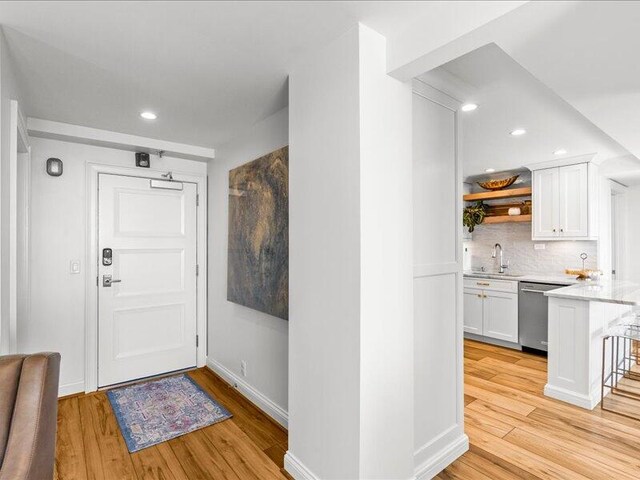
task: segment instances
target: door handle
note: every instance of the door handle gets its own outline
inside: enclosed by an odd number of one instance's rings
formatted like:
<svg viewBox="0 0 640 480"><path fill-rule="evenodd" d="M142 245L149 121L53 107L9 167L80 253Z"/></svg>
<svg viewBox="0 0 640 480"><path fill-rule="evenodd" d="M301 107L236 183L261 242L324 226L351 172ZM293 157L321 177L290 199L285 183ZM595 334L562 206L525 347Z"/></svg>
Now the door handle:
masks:
<svg viewBox="0 0 640 480"><path fill-rule="evenodd" d="M111 287L113 283L118 283L122 281L121 279L112 279L112 275L103 275L103 287Z"/></svg>
<svg viewBox="0 0 640 480"><path fill-rule="evenodd" d="M546 292L544 291L532 289L522 288L521 291L524 292L534 293L543 294Z"/></svg>

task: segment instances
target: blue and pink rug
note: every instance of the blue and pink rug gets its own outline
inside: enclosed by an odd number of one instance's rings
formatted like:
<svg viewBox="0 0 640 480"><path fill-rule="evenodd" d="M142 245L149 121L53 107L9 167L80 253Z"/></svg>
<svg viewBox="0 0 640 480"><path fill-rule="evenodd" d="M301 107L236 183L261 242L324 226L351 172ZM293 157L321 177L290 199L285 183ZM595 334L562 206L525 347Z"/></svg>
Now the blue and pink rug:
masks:
<svg viewBox="0 0 640 480"><path fill-rule="evenodd" d="M196 383L186 374L154 380L108 391L107 394L129 451L134 452L219 422L231 418L231 414L214 400Z"/></svg>

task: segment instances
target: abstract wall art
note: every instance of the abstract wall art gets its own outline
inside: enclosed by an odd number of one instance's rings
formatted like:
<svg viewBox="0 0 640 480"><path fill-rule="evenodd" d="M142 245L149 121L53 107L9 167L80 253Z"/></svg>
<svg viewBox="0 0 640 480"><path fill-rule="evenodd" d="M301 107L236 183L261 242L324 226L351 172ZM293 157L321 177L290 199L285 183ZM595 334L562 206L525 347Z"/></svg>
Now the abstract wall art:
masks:
<svg viewBox="0 0 640 480"><path fill-rule="evenodd" d="M288 320L288 260L289 256L288 231L288 147L284 147L234 169L229 172L229 214L228 245L227 300L284 319Z"/></svg>

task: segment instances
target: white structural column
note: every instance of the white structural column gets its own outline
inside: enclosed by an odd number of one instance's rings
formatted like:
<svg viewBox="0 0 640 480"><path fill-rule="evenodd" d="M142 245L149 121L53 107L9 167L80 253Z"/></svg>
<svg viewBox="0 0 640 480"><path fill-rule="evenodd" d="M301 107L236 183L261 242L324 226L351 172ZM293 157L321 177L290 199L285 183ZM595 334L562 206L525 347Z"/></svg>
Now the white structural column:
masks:
<svg viewBox="0 0 640 480"><path fill-rule="evenodd" d="M414 477L413 440L414 418L413 394L412 227L411 87L385 75L386 43L383 37L360 24L324 48L308 56L292 71L290 78L290 296L289 365L289 446L284 465L294 478L351 479L406 479Z"/></svg>
<svg viewBox="0 0 640 480"><path fill-rule="evenodd" d="M468 449L468 439L463 430L462 277L462 185L459 150L459 103L422 82L414 81L413 106L413 209L414 216L413 277L414 311L414 369L415 413L414 458L417 479L430 479Z"/></svg>

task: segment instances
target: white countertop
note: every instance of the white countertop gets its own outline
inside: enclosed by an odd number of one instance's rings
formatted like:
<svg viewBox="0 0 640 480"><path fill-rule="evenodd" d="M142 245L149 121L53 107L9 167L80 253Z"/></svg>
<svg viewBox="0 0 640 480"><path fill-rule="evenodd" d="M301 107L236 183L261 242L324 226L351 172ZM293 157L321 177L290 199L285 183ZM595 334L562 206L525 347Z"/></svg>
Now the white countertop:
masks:
<svg viewBox="0 0 640 480"><path fill-rule="evenodd" d="M517 281L534 282L548 284L567 285L571 285L579 283L575 276L557 275L524 274L510 275L504 275L492 273L471 271L463 271L464 277L495 279Z"/></svg>
<svg viewBox="0 0 640 480"><path fill-rule="evenodd" d="M588 301L595 301L633 306L640 305L640 284L627 281L618 281L608 279L597 282L581 282L578 284L552 290L544 293L550 297L564 298Z"/></svg>

